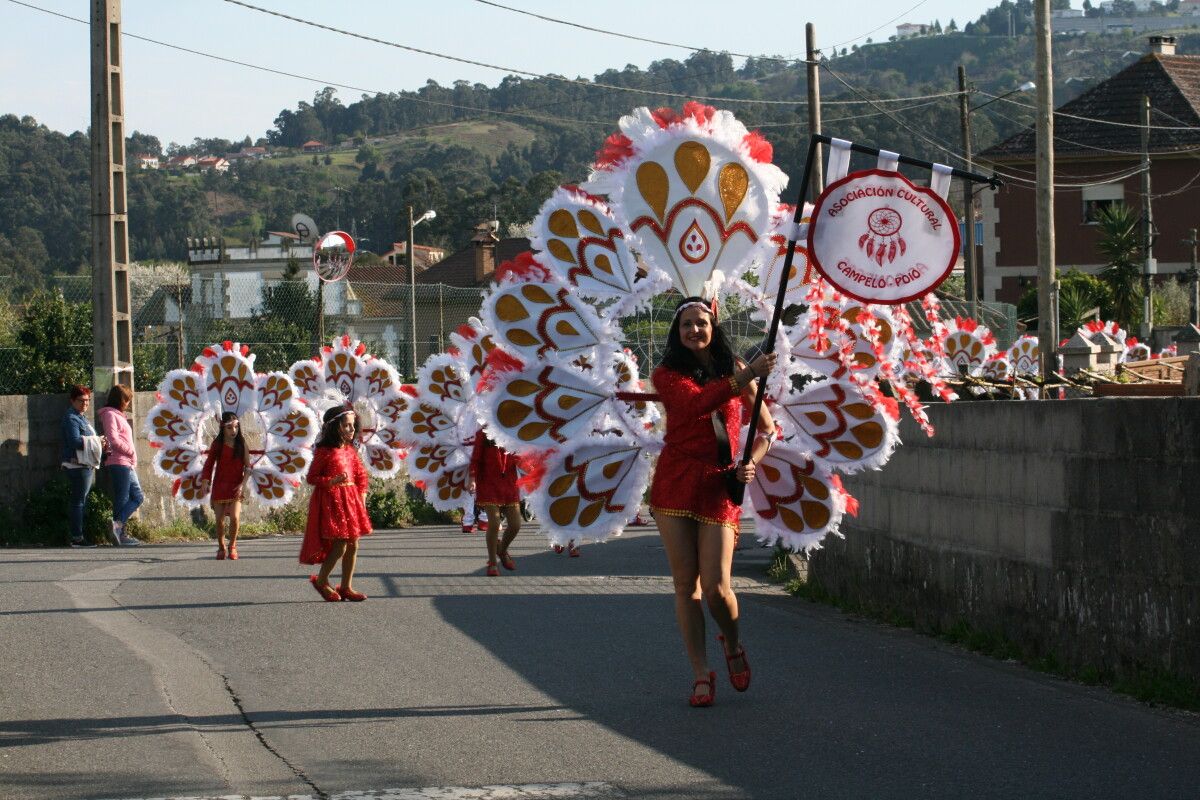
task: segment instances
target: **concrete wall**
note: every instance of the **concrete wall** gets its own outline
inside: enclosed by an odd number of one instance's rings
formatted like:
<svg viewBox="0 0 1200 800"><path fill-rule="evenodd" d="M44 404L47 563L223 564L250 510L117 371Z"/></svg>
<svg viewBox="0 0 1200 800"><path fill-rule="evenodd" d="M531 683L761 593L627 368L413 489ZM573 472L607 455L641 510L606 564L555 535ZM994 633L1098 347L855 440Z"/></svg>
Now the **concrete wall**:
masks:
<svg viewBox="0 0 1200 800"><path fill-rule="evenodd" d="M0 503L20 516L24 496L60 473L61 421L68 407L67 396L63 395L0 396ZM138 476L147 499L137 514L142 521L153 526L189 517L189 513L171 499L171 482L154 474L151 464L155 453L145 438L142 425L145 415L156 402L155 392L138 392L136 398L137 417L133 423L138 455ZM265 514L252 502L243 505L242 521L256 521ZM104 470L99 471L99 485L104 488Z"/></svg>
<svg viewBox="0 0 1200 800"><path fill-rule="evenodd" d="M810 559L809 577L830 593L869 608L899 612L914 619L919 628L944 630L963 620L976 629L1002 634L1032 654L1051 655L1068 668L1095 667L1120 673L1134 667L1162 669L1200 682L1200 399L1120 399L1044 402L968 402L929 407L938 434L930 440L908 419L902 426L903 445L883 470L847 478L845 487L862 502L860 516L843 521L844 539L832 539Z"/></svg>

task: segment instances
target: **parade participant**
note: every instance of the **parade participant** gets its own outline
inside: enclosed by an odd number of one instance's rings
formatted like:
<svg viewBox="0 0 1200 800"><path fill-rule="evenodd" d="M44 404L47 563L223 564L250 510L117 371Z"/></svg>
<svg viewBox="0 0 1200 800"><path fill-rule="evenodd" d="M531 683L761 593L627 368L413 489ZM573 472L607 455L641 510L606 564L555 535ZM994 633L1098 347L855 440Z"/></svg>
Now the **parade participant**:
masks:
<svg viewBox="0 0 1200 800"><path fill-rule="evenodd" d="M747 690L752 672L740 639L738 604L731 585L731 567L741 509L730 497L727 481L732 477L747 485L754 479L756 462L766 454L775 427L764 405L750 462L734 466L731 454L741 452L738 443L743 409L752 407L757 378L765 377L775 364L775 354L757 356L747 365L734 357L724 331L719 326L714 305L698 297L689 297L679 303L669 330L665 355L651 377L665 410L666 432L651 487L650 503L668 559L674 584L676 617L695 676L690 704L695 707L712 705L715 695L715 673L708 668L705 644L705 626L701 596L720 630L730 681L737 691Z"/></svg>
<svg viewBox="0 0 1200 800"><path fill-rule="evenodd" d="M517 568L507 549L519 532L521 526L520 499L517 483L518 478L517 459L498 446L481 430L476 434L470 468L470 492L475 496L477 504L485 510L487 519L486 543L488 556L485 573L491 577L498 576L497 561L510 571ZM500 534L502 517L506 523L502 540Z"/></svg>
<svg viewBox="0 0 1200 800"><path fill-rule="evenodd" d="M107 445L106 457L104 463L108 470L113 494L113 516L111 536L114 544L120 546L135 546L141 543L126 533L126 524L129 518L143 503L144 497L136 472L137 458L131 426L125 416L132 404L133 394L129 387L116 383L109 391L105 407L100 410L99 414Z"/></svg>
<svg viewBox="0 0 1200 800"><path fill-rule="evenodd" d="M356 438L356 414L349 405L331 407L324 413L322 429L307 476L307 482L315 487L311 496L307 524L299 559L303 564L321 564L319 572L308 579L325 601L362 601L368 597L352 588L359 538L373 532L365 504L369 477L354 445ZM340 558L342 564L340 585L335 589L329 585L329 575Z"/></svg>
<svg viewBox="0 0 1200 800"><path fill-rule="evenodd" d="M239 531L241 505L245 481L249 474L246 444L241 430L238 416L232 412L224 412L220 418L219 429L209 448L203 468L203 487L206 493L211 491L210 501L215 517L215 526L218 543L216 560L224 560L227 554L231 560L238 560L237 537ZM225 541L225 523L228 519L229 543L227 552Z"/></svg>
<svg viewBox="0 0 1200 800"><path fill-rule="evenodd" d="M67 476L71 492L68 507L71 547L78 548L96 547L84 537L83 522L86 499L95 479L95 469L100 462L104 438L97 435L86 415L91 403L91 390L81 385L73 385L69 392L70 406L64 416L61 425L62 440L61 463Z"/></svg>

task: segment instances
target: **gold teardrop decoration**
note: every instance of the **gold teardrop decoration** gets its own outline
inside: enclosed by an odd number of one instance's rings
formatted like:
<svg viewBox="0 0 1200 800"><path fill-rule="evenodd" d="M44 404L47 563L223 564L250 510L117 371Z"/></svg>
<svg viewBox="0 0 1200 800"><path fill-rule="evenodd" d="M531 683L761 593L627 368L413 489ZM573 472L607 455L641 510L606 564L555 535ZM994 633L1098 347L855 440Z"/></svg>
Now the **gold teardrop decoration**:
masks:
<svg viewBox="0 0 1200 800"><path fill-rule="evenodd" d="M565 411L570 409L581 401L581 398L571 395L561 395L558 400L558 404L561 409Z"/></svg>
<svg viewBox="0 0 1200 800"><path fill-rule="evenodd" d="M559 321L555 326L555 331L564 336L578 336L580 335L577 329L568 321L564 319Z"/></svg>
<svg viewBox="0 0 1200 800"><path fill-rule="evenodd" d="M612 462L607 464L602 468L601 472L604 477L611 480L619 473L621 466L621 462Z"/></svg>
<svg viewBox="0 0 1200 800"><path fill-rule="evenodd" d="M604 236L604 229L598 218L589 210L583 209L578 212L578 217L579 221L588 231L600 236Z"/></svg>
<svg viewBox="0 0 1200 800"><path fill-rule="evenodd" d="M596 501L586 507L579 515L579 522L581 527L587 527L594 523L601 513L603 505L602 501Z"/></svg>
<svg viewBox="0 0 1200 800"><path fill-rule="evenodd" d="M736 163L728 163L721 169L718 180L718 190L725 212L725 218L727 225L745 198L749 184L749 177L744 167Z"/></svg>
<svg viewBox="0 0 1200 800"><path fill-rule="evenodd" d="M884 436L884 428L877 422L871 421L854 427L850 430L856 438L865 446L873 449L878 447L882 444Z"/></svg>
<svg viewBox="0 0 1200 800"><path fill-rule="evenodd" d="M832 441L833 448L843 457L849 460L857 460L863 456L863 449L852 443L839 440Z"/></svg>
<svg viewBox="0 0 1200 800"><path fill-rule="evenodd" d="M665 207L669 192L669 183L665 169L658 162L648 161L638 167L636 178L639 191L645 201L654 212L659 222L664 221Z"/></svg>
<svg viewBox="0 0 1200 800"><path fill-rule="evenodd" d="M558 239L550 239L546 247L553 256L560 261L572 264L577 263L571 250L565 243Z"/></svg>
<svg viewBox="0 0 1200 800"><path fill-rule="evenodd" d="M593 265L596 269L609 275L614 275L610 260L605 254L599 254L593 260Z"/></svg>
<svg viewBox="0 0 1200 800"><path fill-rule="evenodd" d="M549 423L536 423L532 422L523 426L519 429L518 436L522 441L530 442L534 441L540 437L551 427Z"/></svg>
<svg viewBox="0 0 1200 800"><path fill-rule="evenodd" d="M550 485L547 492L553 497L559 497L569 490L573 484L575 479L573 475L563 475L555 479Z"/></svg>
<svg viewBox="0 0 1200 800"><path fill-rule="evenodd" d="M531 413L531 409L527 406L516 401L510 400L505 400L500 403L497 409L497 420L506 428L512 428L519 424Z"/></svg>
<svg viewBox="0 0 1200 800"><path fill-rule="evenodd" d="M545 305L553 304L553 299L549 293L540 286L533 284L526 284L521 291L522 295L527 299L535 303Z"/></svg>
<svg viewBox="0 0 1200 800"><path fill-rule="evenodd" d="M553 502L550 507L550 515L552 520L557 524L564 527L570 525L573 521L580 500L579 496L573 494Z"/></svg>
<svg viewBox="0 0 1200 800"><path fill-rule="evenodd" d="M507 388L508 393L514 396L521 397L525 397L537 393L541 388L538 384L522 379L512 381Z"/></svg>
<svg viewBox="0 0 1200 800"><path fill-rule="evenodd" d="M558 237L577 239L579 235L575 221L570 212L563 209L558 209L551 214L548 223L548 229Z"/></svg>
<svg viewBox="0 0 1200 800"><path fill-rule="evenodd" d="M800 506L805 521L812 530L823 528L829 521L831 516L829 509L822 503L807 501L801 501Z"/></svg>
<svg viewBox="0 0 1200 800"><path fill-rule="evenodd" d="M707 149L703 144L693 141L689 141L681 144L675 151L674 160L677 171L690 192L694 194L704 180L708 173L711 165L711 157Z"/></svg>
<svg viewBox="0 0 1200 800"><path fill-rule="evenodd" d="M515 328L507 330L506 336L510 342L520 347L531 347L541 345L541 341L525 330L520 328Z"/></svg>
<svg viewBox="0 0 1200 800"><path fill-rule="evenodd" d="M510 294L504 294L498 300L496 304L496 311L497 315L502 321L511 323L526 319L530 316L522 303Z"/></svg>

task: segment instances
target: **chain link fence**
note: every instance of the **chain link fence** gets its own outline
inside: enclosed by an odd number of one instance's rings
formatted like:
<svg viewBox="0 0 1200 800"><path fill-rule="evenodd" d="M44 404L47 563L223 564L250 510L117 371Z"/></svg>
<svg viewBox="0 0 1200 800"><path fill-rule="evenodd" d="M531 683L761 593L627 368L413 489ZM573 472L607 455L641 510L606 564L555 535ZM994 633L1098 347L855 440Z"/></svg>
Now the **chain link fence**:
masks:
<svg viewBox="0 0 1200 800"><path fill-rule="evenodd" d="M312 357L320 345L343 333L366 342L371 352L390 361L404 377L411 378L429 355L446 350L450 333L480 311L481 290L430 284L376 283L348 280L320 285L314 280L264 281L260 274L188 275L180 271L172 277L131 281L133 352L137 390L155 389L168 370L187 367L205 346L230 339L250 346L258 371L285 370L295 361ZM56 278L50 290L60 294L75 324L60 332L53 370L60 370L63 383L89 382L93 348L90 323L91 283L87 277ZM636 356L642 375L646 377L660 358L678 297L669 294L656 297L650 308L622 320L623 344ZM0 346L0 394L25 394L43 391L30 376L29 359L46 355L17 346ZM738 354L745 354L762 341L766 327L733 301L724 305L722 323ZM980 303L979 319L995 333L999 347L1007 348L1017 336L1015 307L1005 304ZM971 315L971 304L943 300L944 317ZM21 316L22 304L9 299L10 319ZM916 304L911 309L915 323L923 325L924 314Z"/></svg>

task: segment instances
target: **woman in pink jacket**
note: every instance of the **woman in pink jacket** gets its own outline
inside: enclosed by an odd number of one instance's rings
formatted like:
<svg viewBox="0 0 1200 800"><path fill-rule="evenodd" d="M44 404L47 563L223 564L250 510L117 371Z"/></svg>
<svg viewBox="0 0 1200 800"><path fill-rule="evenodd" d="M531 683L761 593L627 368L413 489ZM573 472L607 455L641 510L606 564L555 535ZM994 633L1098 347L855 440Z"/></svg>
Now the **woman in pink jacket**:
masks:
<svg viewBox="0 0 1200 800"><path fill-rule="evenodd" d="M109 392L106 405L99 413L103 430L107 440L107 453L104 464L108 469L113 491L113 518L111 538L115 546L135 546L141 543L125 532L125 523L143 502L144 497L136 472L137 459L131 427L125 415L131 405L133 397L131 390L117 383Z"/></svg>

